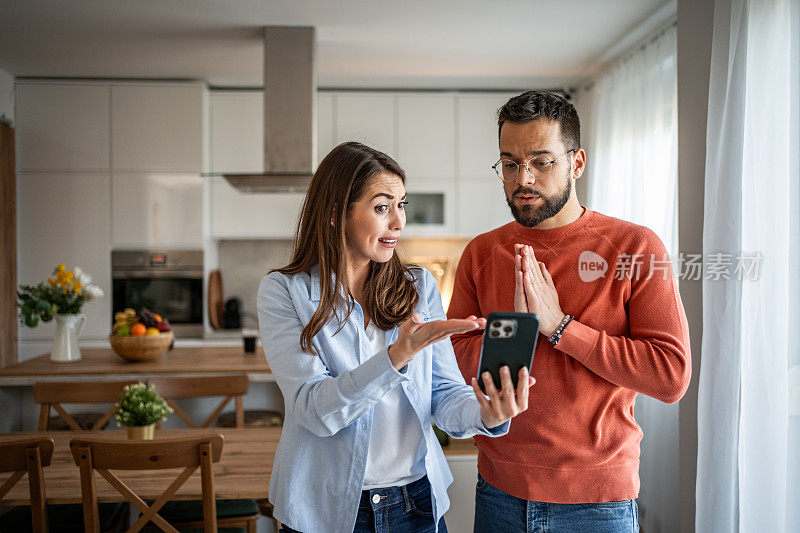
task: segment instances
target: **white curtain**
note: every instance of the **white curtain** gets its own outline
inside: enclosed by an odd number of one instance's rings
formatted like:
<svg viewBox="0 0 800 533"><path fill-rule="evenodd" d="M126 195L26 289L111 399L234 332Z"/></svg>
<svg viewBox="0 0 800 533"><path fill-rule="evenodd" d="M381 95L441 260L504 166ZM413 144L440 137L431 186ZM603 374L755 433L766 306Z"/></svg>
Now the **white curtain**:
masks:
<svg viewBox="0 0 800 533"><path fill-rule="evenodd" d="M677 151L676 26L672 24L639 48L617 62L601 74L594 87L593 124L593 150L588 156L590 178L587 205L607 215L627 220L649 227L661 238L673 258L677 249Z"/></svg>
<svg viewBox="0 0 800 533"><path fill-rule="evenodd" d="M703 241L704 253L720 252L733 257L747 257L751 266L762 256L758 272L703 281L703 335L698 405L698 457L696 503L696 532L800 532L800 383L790 388L790 376L800 375L800 245L800 190L798 86L798 0L716 0L715 7L708 114Z"/></svg>
<svg viewBox="0 0 800 533"><path fill-rule="evenodd" d="M678 246L677 205L677 114L676 27L673 23L657 32L641 46L613 64L600 75L593 90L591 150L588 154L589 170L589 185L587 206L602 213L649 227L661 238L672 259L676 263ZM638 500L642 530L651 533L665 533L680 530L679 471L678 408L639 394L636 401L635 417L644 434L641 444L640 469L641 488Z"/></svg>

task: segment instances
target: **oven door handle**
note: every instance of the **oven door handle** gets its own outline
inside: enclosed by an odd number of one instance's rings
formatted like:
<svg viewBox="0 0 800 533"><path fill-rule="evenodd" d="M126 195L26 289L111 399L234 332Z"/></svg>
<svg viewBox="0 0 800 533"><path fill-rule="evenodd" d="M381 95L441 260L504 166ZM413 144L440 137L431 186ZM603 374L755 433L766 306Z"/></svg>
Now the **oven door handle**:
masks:
<svg viewBox="0 0 800 533"><path fill-rule="evenodd" d="M202 272L194 271L180 271L174 270L172 271L130 271L114 272L112 275L113 280L139 279L146 278L156 278L160 279L171 278L176 278L195 279L202 280L203 278Z"/></svg>

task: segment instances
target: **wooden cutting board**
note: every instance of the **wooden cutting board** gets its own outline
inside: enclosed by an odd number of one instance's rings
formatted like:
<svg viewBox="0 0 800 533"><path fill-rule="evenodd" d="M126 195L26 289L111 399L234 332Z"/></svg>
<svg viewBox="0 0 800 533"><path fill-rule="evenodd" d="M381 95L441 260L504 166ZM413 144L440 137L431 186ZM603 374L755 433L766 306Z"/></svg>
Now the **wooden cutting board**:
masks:
<svg viewBox="0 0 800 533"><path fill-rule="evenodd" d="M212 327L216 329L222 329L223 304L223 287L222 278L220 270L216 269L210 273L208 285L208 310L209 322Z"/></svg>

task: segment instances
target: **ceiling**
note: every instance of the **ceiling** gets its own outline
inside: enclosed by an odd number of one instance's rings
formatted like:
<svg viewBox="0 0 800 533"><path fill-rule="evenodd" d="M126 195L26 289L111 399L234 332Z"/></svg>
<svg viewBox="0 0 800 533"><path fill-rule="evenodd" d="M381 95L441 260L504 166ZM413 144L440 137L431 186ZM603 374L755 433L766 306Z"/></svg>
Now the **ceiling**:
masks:
<svg viewBox="0 0 800 533"><path fill-rule="evenodd" d="M670 3L666 0L521 0L278 0L0 0L0 68L16 76L85 78L199 79L220 87L262 86L262 25L311 25L317 28L317 70L319 87L386 88L548 88L573 87L591 78L610 49Z"/></svg>

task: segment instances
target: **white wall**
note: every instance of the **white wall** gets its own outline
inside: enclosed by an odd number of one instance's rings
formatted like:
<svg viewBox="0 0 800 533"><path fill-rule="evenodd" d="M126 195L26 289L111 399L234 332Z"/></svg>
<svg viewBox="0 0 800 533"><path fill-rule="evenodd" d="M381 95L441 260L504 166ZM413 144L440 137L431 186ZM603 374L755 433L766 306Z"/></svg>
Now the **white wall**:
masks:
<svg viewBox="0 0 800 533"><path fill-rule="evenodd" d="M589 168L590 168L589 162L593 155L593 138L592 133L594 124L592 118L594 103L594 95L590 85L585 85L578 88L573 95L572 102L575 107L579 117L581 131L581 146L585 149L587 156L587 165L582 177L575 182L576 193L581 204L591 208L587 203L588 198L589 182L592 178Z"/></svg>
<svg viewBox="0 0 800 533"><path fill-rule="evenodd" d="M679 185L679 251L685 253L702 253L706 131L711 48L714 13L714 0L678 0L678 115L679 131L678 139L679 159L678 163ZM681 533L689 533L695 531L695 503L697 448L697 392L702 340L702 281L681 280L679 288L689 324L692 356L692 379L689 389L679 404L679 452Z"/></svg>
<svg viewBox="0 0 800 533"><path fill-rule="evenodd" d="M1 119L14 123L14 77L9 73L1 69L0 70L0 119Z"/></svg>

